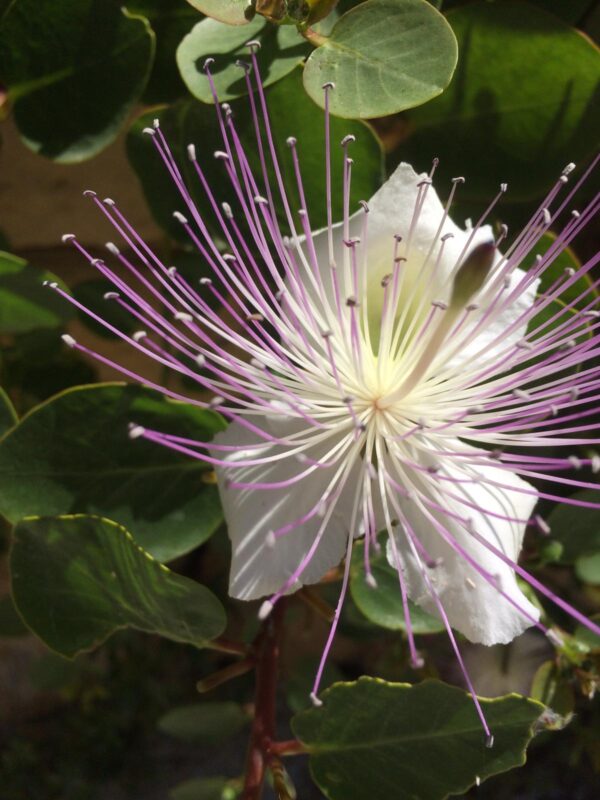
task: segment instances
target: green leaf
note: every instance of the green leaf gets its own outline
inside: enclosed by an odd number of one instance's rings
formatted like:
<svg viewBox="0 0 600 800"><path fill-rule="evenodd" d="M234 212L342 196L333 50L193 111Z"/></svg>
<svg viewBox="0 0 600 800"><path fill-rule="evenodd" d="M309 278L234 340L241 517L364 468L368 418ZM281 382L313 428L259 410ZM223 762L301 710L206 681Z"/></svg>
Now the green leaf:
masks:
<svg viewBox="0 0 600 800"><path fill-rule="evenodd" d="M18 0L4 21L0 33L0 73L8 89L16 123L24 142L34 151L63 163L78 162L94 155L113 141L144 89L153 59L154 36L146 20L129 14L116 0L63 0L59 3L40 3L36 0Z"/></svg>
<svg viewBox="0 0 600 800"><path fill-rule="evenodd" d="M142 98L144 102L150 105L167 102L171 102L186 95L186 88L180 77L175 58L175 52L180 41L198 21L198 15L195 10L181 2L173 2L173 0L128 0L127 7L130 12L148 19L156 38L156 51L151 73Z"/></svg>
<svg viewBox="0 0 600 800"><path fill-rule="evenodd" d="M24 259L6 252L0 251L0 334L17 334L44 328L57 328L73 316L70 306L60 297L43 285L45 281L57 282L66 289L56 276L47 271L39 269L27 263Z"/></svg>
<svg viewBox="0 0 600 800"><path fill-rule="evenodd" d="M564 545L559 559L563 563L572 564L583 556L592 556L600 552L600 508L592 508L563 504L557 504L547 518L547 522L550 527L552 538ZM600 492L596 490L583 490L572 495L572 499L587 502L600 503Z"/></svg>
<svg viewBox="0 0 600 800"><path fill-rule="evenodd" d="M304 72L305 89L315 102L323 107L324 95L322 87L325 82L335 82L335 90L329 94L332 114L343 117L371 118L395 113L424 103L440 94L450 82L457 60L457 44L452 30L442 15L425 0L368 0L342 16L333 28L330 37L318 40L320 45L309 57Z"/></svg>
<svg viewBox="0 0 600 800"><path fill-rule="evenodd" d="M259 38L261 44L259 67L264 87L271 85L289 73L303 60L310 47L293 26L275 26L267 23L263 17L257 16L247 27L234 27L209 18L199 22L181 42L177 51L177 63L182 77L190 92L204 103L214 103L209 81L202 66L209 55L216 59L211 70L219 102L229 101L247 93L247 86L243 68L235 65L237 60L247 61L249 57L248 49L245 45L250 40Z"/></svg>
<svg viewBox="0 0 600 800"><path fill-rule="evenodd" d="M231 786L231 781L226 778L215 777L213 778L205 778L191 779L181 783L169 791L169 800L235 800L239 793L236 789Z"/></svg>
<svg viewBox="0 0 600 800"><path fill-rule="evenodd" d="M292 135L297 138L304 187L312 228L316 229L326 224L323 114L302 91L300 70L295 70L267 90L267 99L275 144L293 212L300 207L290 151L285 140ZM230 202L235 214L239 206L230 187L222 162L213 158L213 151L224 149L214 109L196 102L181 102L158 114L162 129L173 150L199 210L208 226L214 226L214 216L186 154L187 144L197 144L199 163L218 200ZM184 206L149 137L141 133L157 113L140 116L128 134L127 151L155 218L171 235L183 241L190 241L172 216L172 212ZM380 185L382 178L382 159L380 143L368 126L363 122L332 119L331 129L334 146L347 134L355 134L356 140L349 148L354 161L352 172L351 205L352 211L361 199L368 200ZM231 103L237 130L254 173L259 181L261 174L260 162L248 102L245 98ZM342 217L342 153L340 147L337 156L334 150L332 175L333 195L333 219Z"/></svg>
<svg viewBox="0 0 600 800"><path fill-rule="evenodd" d="M28 634L29 630L25 625L15 608L13 600L9 593L0 598L0 637L18 637Z"/></svg>
<svg viewBox="0 0 600 800"><path fill-rule="evenodd" d="M477 781L525 763L525 749L533 734L533 728L544 709L542 705L516 695L481 702L495 740L493 749L485 748L483 731L470 696L462 690L434 681L426 681L417 685L387 683L381 680L363 677L356 682L336 684L322 694L323 706L303 712L292 720L293 732L309 749L311 774L330 800L370 800L374 797L389 797L395 800L438 800L465 791Z"/></svg>
<svg viewBox="0 0 600 800"><path fill-rule="evenodd" d="M194 8L210 17L230 25L244 25L248 23L248 18L245 12L251 5L251 0L187 0Z"/></svg>
<svg viewBox="0 0 600 800"><path fill-rule="evenodd" d="M201 440L208 440L225 425L217 414L165 399L156 392L139 387L119 384L100 384L68 390L32 410L0 443L0 510L12 523L29 514L93 513L114 519L131 530L137 542L159 560L167 561L191 550L207 539L221 523L222 516L216 487L202 481L207 465L142 439L129 440L128 424L132 422L156 429Z"/></svg>
<svg viewBox="0 0 600 800"><path fill-rule="evenodd" d="M211 703L199 703L174 708L164 715L158 722L158 727L162 732L182 741L203 745L211 745L222 741L232 736L244 727L249 721L249 716L239 704L231 702L213 702Z"/></svg>
<svg viewBox="0 0 600 800"><path fill-rule="evenodd" d="M356 605L366 618L377 625L392 630L407 630L397 572L388 563L386 554L385 543L383 543L379 554L372 552L370 562L373 575L377 583L376 588L370 587L365 578L362 548L354 548L350 587L352 597ZM409 600L409 611L413 632L419 634L435 633L444 630L443 623L423 610Z"/></svg>
<svg viewBox="0 0 600 800"><path fill-rule="evenodd" d="M574 698L573 689L566 676L562 674L554 661L546 661L539 666L534 675L531 688L531 697L549 707L558 714L565 718L574 711Z"/></svg>
<svg viewBox="0 0 600 800"><path fill-rule="evenodd" d="M225 628L225 612L217 598L205 587L187 578L174 574L137 545L128 530L111 521L95 517L78 515L58 517L28 518L16 525L10 559L13 595L17 608L29 627L53 650L69 658L97 646L118 629L130 627L203 648Z"/></svg>
<svg viewBox="0 0 600 800"><path fill-rule="evenodd" d="M448 13L447 17L459 41L460 58L455 78L447 91L428 105L410 112L406 129L410 134L391 160L408 160L418 168L429 168L433 155L441 158L436 177L438 187L447 184L456 175L466 176L466 184L460 188L459 199L472 202L485 203L503 180L509 183L509 201L533 199L547 189L567 163L582 161L597 145L600 134L600 116L597 112L597 96L600 66L597 50L590 41L554 16L521 0L506 0L506 2L468 4Z"/></svg>
<svg viewBox="0 0 600 800"><path fill-rule="evenodd" d="M4 389L0 386L0 437L17 423L18 417L10 399Z"/></svg>
<svg viewBox="0 0 600 800"><path fill-rule="evenodd" d="M589 555L579 556L575 562L575 573L580 580L586 583L594 585L600 585L600 551Z"/></svg>

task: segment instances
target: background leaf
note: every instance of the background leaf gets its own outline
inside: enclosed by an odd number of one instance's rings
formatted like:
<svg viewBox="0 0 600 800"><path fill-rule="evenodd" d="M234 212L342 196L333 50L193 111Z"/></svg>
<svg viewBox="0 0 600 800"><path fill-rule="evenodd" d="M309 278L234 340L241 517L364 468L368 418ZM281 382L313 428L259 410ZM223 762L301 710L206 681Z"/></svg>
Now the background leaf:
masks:
<svg viewBox="0 0 600 800"><path fill-rule="evenodd" d="M139 98L148 78L153 55L154 37L145 19L131 16L116 0L63 0L59 3L40 3L35 0L19 0L11 9L0 30L0 76L8 88L16 122L24 142L34 151L63 163L77 162L94 155L112 141Z"/></svg>
<svg viewBox="0 0 600 800"><path fill-rule="evenodd" d="M222 516L216 487L202 481L207 467L200 462L180 455L142 439L128 440L128 424L132 422L205 441L224 426L218 414L167 400L157 393L140 387L117 384L101 384L69 390L32 410L0 443L0 510L12 523L29 514L47 515L82 512L93 513L113 518L131 530L137 542L159 560L166 561L191 550L207 539L221 523Z"/></svg>
<svg viewBox="0 0 600 800"><path fill-rule="evenodd" d="M244 25L249 22L244 12L250 5L250 0L187 0L194 8L209 16L228 24L233 25Z"/></svg>
<svg viewBox="0 0 600 800"><path fill-rule="evenodd" d="M532 727L543 711L543 706L533 701L514 695L482 702L495 741L494 747L489 749L484 746L484 735L471 698L462 690L434 681L426 681L418 685L392 684L376 679L362 677L357 682L336 684L322 694L323 706L299 713L292 722L294 732L309 749L311 771L316 782L331 800L370 800L374 797L392 797L396 800L441 800L449 794L463 792L476 781L524 763L525 749L533 734Z"/></svg>
<svg viewBox="0 0 600 800"><path fill-rule="evenodd" d="M200 745L204 744L209 745L216 744L232 736L248 724L250 717L239 704L232 702L207 702L182 706L172 709L158 720L158 727L162 732L182 741L194 743Z"/></svg>
<svg viewBox="0 0 600 800"><path fill-rule="evenodd" d="M562 546L560 561L567 564L572 564L582 557L595 555L600 552L600 509L580 507L572 505L561 504L556 506L546 518L551 531L550 535L552 539L560 542ZM583 490L573 494L572 499L581 501L598 503L600 499L600 492L596 490Z"/></svg>
<svg viewBox="0 0 600 800"><path fill-rule="evenodd" d="M13 405L5 391L1 386L0 389L0 437L7 431L14 426L18 419L18 417Z"/></svg>
<svg viewBox="0 0 600 800"><path fill-rule="evenodd" d="M377 588L370 587L365 578L362 547L354 549L350 588L352 597L357 607L372 622L389 630L407 630L397 572L388 564L385 545L383 541L380 553L372 553L370 560L373 575L377 582ZM436 633L445 629L440 620L427 613L409 600L409 608L412 630L418 634Z"/></svg>
<svg viewBox="0 0 600 800"><path fill-rule="evenodd" d="M176 157L196 203L207 225L214 227L214 215L187 158L186 149L189 143L196 143L199 162L218 201L230 201L235 214L238 206L221 162L213 158L213 152L223 148L214 108L189 101L179 103L163 111L146 114L136 120L128 136L127 146L128 156L141 182L150 207L156 219L174 238L189 243L189 239L172 216L173 210L182 210L182 202L151 141L142 132L156 115L160 118L161 127ZM296 70L268 89L267 98L274 139L285 182L289 190L291 208L294 213L299 207L291 155L285 140L292 135L297 138L304 187L312 228L316 229L326 224L323 114L302 91L300 70ZM355 209L359 200L369 199L381 183L383 166L380 143L370 128L363 122L333 119L331 128L333 147L347 134L356 135L356 141L349 148L354 161L352 174L351 209ZM231 102L237 130L254 173L261 185L261 168L247 99ZM333 150L333 219L342 217L342 151Z"/></svg>
<svg viewBox="0 0 600 800"><path fill-rule="evenodd" d="M235 64L236 60L249 61L249 53L246 43L254 38L261 42L259 65L263 87L271 85L293 70L303 59L310 49L306 41L302 39L294 27L286 25L276 26L267 23L263 17L256 16L250 24L244 27L236 27L208 18L199 22L181 42L177 50L177 63L183 80L192 94L204 103L213 103L213 97L208 79L203 68L204 60L210 56L216 58L210 69L219 101L224 102L246 94L247 88L244 70Z"/></svg>
<svg viewBox="0 0 600 800"><path fill-rule="evenodd" d="M330 107L333 114L343 117L369 118L387 115L422 104L441 93L450 81L457 61L457 42L445 18L425 0L368 0L342 16L335 25L330 35L309 57L304 72L305 89L315 102L322 106L324 102L323 83L333 81L336 89L330 93Z"/></svg>
<svg viewBox="0 0 600 800"><path fill-rule="evenodd" d="M64 284L53 274L30 265L24 259L6 252L0 251L0 334L17 334L44 328L57 328L72 317L73 313L67 303L43 285L44 281L56 281L65 289Z"/></svg>
<svg viewBox="0 0 600 800"><path fill-rule="evenodd" d="M584 159L597 144L600 134L600 115L598 109L600 62L597 51L590 41L552 15L521 0L506 0L498 3L479 2L466 5L448 13L448 19L459 41L460 59L453 82L443 96L408 114L408 137L393 155L390 161L408 160L418 169L429 168L433 156L441 158L435 181L441 187L456 175L466 176L466 181L458 196L464 200L483 202L496 192L500 180L508 182L510 200L530 199L547 189L567 163Z"/></svg>
<svg viewBox="0 0 600 800"><path fill-rule="evenodd" d="M216 597L200 584L171 572L138 546L126 529L109 520L79 515L51 518L29 518L16 525L11 553L12 588L15 604L29 627L52 649L69 658L98 645L119 628L130 627L202 648L225 628L225 612Z"/></svg>

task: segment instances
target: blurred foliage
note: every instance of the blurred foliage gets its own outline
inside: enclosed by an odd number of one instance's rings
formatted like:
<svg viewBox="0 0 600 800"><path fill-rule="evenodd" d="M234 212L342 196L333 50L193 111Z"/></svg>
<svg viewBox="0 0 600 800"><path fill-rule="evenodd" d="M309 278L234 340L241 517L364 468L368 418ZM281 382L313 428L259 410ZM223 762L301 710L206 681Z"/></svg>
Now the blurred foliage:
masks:
<svg viewBox="0 0 600 800"><path fill-rule="evenodd" d="M311 228L325 225L323 83L331 79L332 140L353 134L351 208L372 195L388 170L403 159L428 170L434 156L441 158L435 185L465 174L455 213L461 224L508 180L510 193L493 217L520 227L568 161L588 162L600 135L600 63L593 39L600 23L591 0L305 0L48 0L0 0L0 120L12 120L25 146L60 165L90 159L117 139L123 142L151 213L164 233L158 255L192 282L209 272L172 211L187 210L144 129L158 116L178 167L219 246L225 248L214 201L203 191L186 149L190 142L218 202L228 199L223 162L212 155L224 147L204 62L210 56L214 86L233 111L232 120L256 176L263 174L244 73L235 61L249 61L248 39L262 41L257 63L265 86L277 152L294 213L301 205L287 137L296 137ZM0 241L0 511L14 528L12 553L14 602L4 589L0 603L0 648L30 644L29 629L56 650L71 656L112 636L94 651L70 661L45 650L33 657L26 683L36 702L17 719L1 720L0 793L11 800L155 800L234 800L239 794L252 683L243 670L200 703L193 688L198 680L231 668L231 657L170 641L202 645L222 631L226 607L229 636L248 643L257 635L256 609L230 601L225 591L228 551L213 473L198 461L126 434L131 422L205 442L222 426L217 414L167 400L155 391L99 382L98 368L59 338L65 331L103 337L106 347L117 346L116 334L64 302L43 283L65 284L38 259L10 252L11 231L3 224ZM423 676L453 680L449 650L437 621L419 611L412 620L426 662L417 675L409 668L398 580L382 555L372 560L378 593L367 584L357 552L337 648L325 670L324 685L335 683L323 708L305 709L323 638L319 616L330 619L339 584L327 584L291 600L281 679L296 733L309 746L312 775L329 798L401 797L399 786L425 800L467 790L465 797L595 800L600 769L598 702L588 704L599 678L600 648L591 634L543 602L544 620L562 636L562 644L545 650L533 673L509 646L505 658L536 702L508 696L485 704L498 737L495 750L484 749L471 702L462 691L439 683L405 684ZM525 552L528 569L559 594L592 612L600 597L598 510L546 502L542 508L551 533L528 535ZM129 335L135 327L121 304L106 305L107 284L90 273L72 287L73 297ZM542 289L596 249L592 233L556 261ZM285 761L302 800L324 797L308 779L306 759ZM342 185L342 157L333 158L333 182ZM576 284L560 302L570 302L591 284ZM434 760L436 768L412 774L412 764ZM277 721L283 737L290 735L288 710ZM408 744L417 723L425 728L421 744ZM512 771L529 741L527 768ZM334 219L342 215L341 197L334 194ZM393 730L392 739L382 737L384 716ZM160 636L118 630L128 625ZM18 160L20 152L3 150L2 157ZM573 499L597 498L596 488Z"/></svg>

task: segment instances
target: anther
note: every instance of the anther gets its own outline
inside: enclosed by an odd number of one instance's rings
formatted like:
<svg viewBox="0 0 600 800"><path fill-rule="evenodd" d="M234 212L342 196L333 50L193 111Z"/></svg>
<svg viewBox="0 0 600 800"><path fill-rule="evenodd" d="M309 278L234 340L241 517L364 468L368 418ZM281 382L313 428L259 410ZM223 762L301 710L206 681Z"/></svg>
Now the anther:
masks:
<svg viewBox="0 0 600 800"><path fill-rule="evenodd" d="M351 296L346 299L346 306L353 308L355 308L359 306L359 302L358 301L355 297Z"/></svg>
<svg viewBox="0 0 600 800"><path fill-rule="evenodd" d="M508 184L506 183L501 183L500 186L500 192L504 193L506 192L508 188Z"/></svg>
<svg viewBox="0 0 600 800"><path fill-rule="evenodd" d="M489 749L493 748L494 744L494 737L491 733L485 736L485 747Z"/></svg>
<svg viewBox="0 0 600 800"><path fill-rule="evenodd" d="M61 238L62 243L67 243L72 241L76 239L76 238L75 234L70 233L66 233L68 234L64 234Z"/></svg>
<svg viewBox="0 0 600 800"><path fill-rule="evenodd" d="M63 342L64 342L68 347L73 348L75 347L77 343L76 341L71 335L67 334L63 334L61 337Z"/></svg>
<svg viewBox="0 0 600 800"><path fill-rule="evenodd" d="M135 342L139 342L140 341L148 336L147 332L144 330L141 330L137 331L132 334L132 338Z"/></svg>
<svg viewBox="0 0 600 800"><path fill-rule="evenodd" d="M331 337L332 335L332 331L330 330L323 330L325 331L321 331L321 334L322 338L327 339Z"/></svg>
<svg viewBox="0 0 600 800"><path fill-rule="evenodd" d="M209 57L204 60L203 64L203 68L206 72L209 69L212 64L214 64L215 59L213 57Z"/></svg>
<svg viewBox="0 0 600 800"><path fill-rule="evenodd" d="M600 472L600 455L594 453L590 460L590 464L593 474Z"/></svg>
<svg viewBox="0 0 600 800"><path fill-rule="evenodd" d="M179 222L184 225L188 224L188 220L187 219L182 213L178 211L174 211L173 213L173 217Z"/></svg>
<svg viewBox="0 0 600 800"><path fill-rule="evenodd" d="M226 202L222 202L221 206L225 215L227 219L233 219L233 212L231 207L230 204Z"/></svg>
<svg viewBox="0 0 600 800"><path fill-rule="evenodd" d="M381 284L382 288L386 288L389 284L392 278L393 277L391 273L387 273L389 274L384 275L382 279L381 280Z"/></svg>
<svg viewBox="0 0 600 800"><path fill-rule="evenodd" d="M188 157L190 161L195 162L197 159L195 144L191 143L187 145L187 151Z"/></svg>
<svg viewBox="0 0 600 800"><path fill-rule="evenodd" d="M525 340L526 339L521 339L516 343L515 347L519 349L525 350L529 350L529 351L533 349L533 345L532 343Z"/></svg>
<svg viewBox="0 0 600 800"><path fill-rule="evenodd" d="M273 604L270 600L265 600L261 605L258 612L258 617L260 621L265 620L269 616L273 609Z"/></svg>
<svg viewBox="0 0 600 800"><path fill-rule="evenodd" d="M145 432L145 428L139 425L130 424L129 428L128 435L130 439L135 439L143 436Z"/></svg>
<svg viewBox="0 0 600 800"><path fill-rule="evenodd" d="M289 147L293 148L297 144L297 140L296 137L291 136L286 139L286 143Z"/></svg>
<svg viewBox="0 0 600 800"><path fill-rule="evenodd" d="M225 403L225 398L224 398L220 396L214 396L209 402L209 406L212 408L217 408Z"/></svg>
<svg viewBox="0 0 600 800"><path fill-rule="evenodd" d="M583 465L582 460L578 457L574 455L570 455L567 460L568 460L574 469L579 470L581 469Z"/></svg>
<svg viewBox="0 0 600 800"><path fill-rule="evenodd" d="M571 212L571 216L575 219L579 219L580 215L580 212L574 209Z"/></svg>
<svg viewBox="0 0 600 800"><path fill-rule="evenodd" d="M144 127L142 133L146 135L154 136L156 135L156 131L152 128L148 127Z"/></svg>
<svg viewBox="0 0 600 800"><path fill-rule="evenodd" d="M516 397L520 399L527 400L531 399L531 395L528 391L521 389L515 389L514 388L513 393Z"/></svg>
<svg viewBox="0 0 600 800"><path fill-rule="evenodd" d="M466 306L466 311L471 312L479 309L479 307L480 307L478 303L471 303Z"/></svg>
<svg viewBox="0 0 600 800"><path fill-rule="evenodd" d="M549 629L546 634L548 639L555 647L560 648L564 647L564 641L553 629Z"/></svg>
<svg viewBox="0 0 600 800"><path fill-rule="evenodd" d="M174 313L174 319L178 321L187 322L193 322L193 316L187 312L179 311Z"/></svg>
<svg viewBox="0 0 600 800"><path fill-rule="evenodd" d="M552 219L550 211L546 208L542 208L542 214L544 223L548 225L551 221Z"/></svg>
<svg viewBox="0 0 600 800"><path fill-rule="evenodd" d="M329 89L334 90L335 88L335 83L331 81L330 81L323 84L322 87L323 90L327 90Z"/></svg>
<svg viewBox="0 0 600 800"><path fill-rule="evenodd" d="M445 302L437 300L435 300L431 302L432 306L437 308L441 310L447 310L448 306Z"/></svg>
<svg viewBox="0 0 600 800"><path fill-rule="evenodd" d="M92 190L87 189L82 192L84 197L94 198L98 195L97 194L96 192Z"/></svg>
<svg viewBox="0 0 600 800"><path fill-rule="evenodd" d="M412 669L417 670L422 669L425 664L423 657L418 654L416 654L410 658L410 665Z"/></svg>
<svg viewBox="0 0 600 800"><path fill-rule="evenodd" d="M450 239L453 238L454 238L454 234L452 232L448 232L440 237L440 241L445 242Z"/></svg>
<svg viewBox="0 0 600 800"><path fill-rule="evenodd" d="M107 242L105 245L106 249L112 254L116 256L120 255L120 251L118 247L112 242Z"/></svg>
<svg viewBox="0 0 600 800"><path fill-rule="evenodd" d="M344 136L340 143L342 147L347 145L356 141L356 137L352 134L346 134L348 135Z"/></svg>
<svg viewBox="0 0 600 800"><path fill-rule="evenodd" d="M314 692L311 692L309 696L312 703L315 707L320 707L323 705L322 701L318 698Z"/></svg>
<svg viewBox="0 0 600 800"><path fill-rule="evenodd" d="M265 543L267 547L271 548L271 549L275 547L276 542L276 538L275 534L273 530L269 530L265 538Z"/></svg>
<svg viewBox="0 0 600 800"><path fill-rule="evenodd" d="M56 281L52 281L44 280L42 284L44 286L52 289L56 289L58 287L58 283Z"/></svg>
<svg viewBox="0 0 600 800"><path fill-rule="evenodd" d="M212 285L212 279L208 277L203 277L199 279L199 283L204 286L208 286Z"/></svg>
<svg viewBox="0 0 600 800"><path fill-rule="evenodd" d="M250 50L254 50L254 49L258 50L261 48L261 44L259 40L251 40L247 42L246 42L245 46L249 48Z"/></svg>
<svg viewBox="0 0 600 800"><path fill-rule="evenodd" d="M234 255L230 253L225 253L223 254L222 255L222 259L227 262L234 262L237 260L235 255Z"/></svg>
<svg viewBox="0 0 600 800"><path fill-rule="evenodd" d="M584 312L583 311L583 315L588 317L595 318L599 318L600 316L600 311L594 310L588 310Z"/></svg>
<svg viewBox="0 0 600 800"><path fill-rule="evenodd" d="M465 585L466 585L468 589L472 590L476 589L476 585L474 581L470 578L469 577L465 578Z"/></svg>
<svg viewBox="0 0 600 800"><path fill-rule="evenodd" d="M419 188L423 186L427 186L432 184L432 179L428 177L426 177L417 183L417 187Z"/></svg>
<svg viewBox="0 0 600 800"><path fill-rule="evenodd" d="M202 354L196 354L194 358L195 363L198 367L202 368L204 367L206 363L206 359L204 355Z"/></svg>
<svg viewBox="0 0 600 800"><path fill-rule="evenodd" d="M572 277L575 275L576 271L573 267L567 267L564 269L564 273L565 273L567 277Z"/></svg>
<svg viewBox="0 0 600 800"><path fill-rule="evenodd" d="M174 266L170 266L167 270L168 273L171 278L175 278L177 274L177 268Z"/></svg>
<svg viewBox="0 0 600 800"><path fill-rule="evenodd" d="M160 122L158 118L154 118L152 124L154 129L159 129L160 125Z"/></svg>
<svg viewBox="0 0 600 800"><path fill-rule="evenodd" d="M251 64L241 59L237 59L235 62L235 66L242 69L248 74L251 70Z"/></svg>
<svg viewBox="0 0 600 800"><path fill-rule="evenodd" d="M576 165L575 163L571 162L569 162L562 171L561 175L568 175L575 169Z"/></svg>
<svg viewBox="0 0 600 800"><path fill-rule="evenodd" d="M107 197L102 200L102 201L106 206L112 207L116 205L115 201L111 198Z"/></svg>
<svg viewBox="0 0 600 800"><path fill-rule="evenodd" d="M547 522L538 514L536 514L533 519L537 527L542 534L547 536L551 533L551 529Z"/></svg>
<svg viewBox="0 0 600 800"><path fill-rule="evenodd" d="M369 572L365 574L365 581L368 586L373 589L377 589L378 587L377 581L371 572Z"/></svg>
<svg viewBox="0 0 600 800"><path fill-rule="evenodd" d="M459 176L451 179L451 182L455 184L463 184L465 183L465 179L463 176Z"/></svg>
<svg viewBox="0 0 600 800"><path fill-rule="evenodd" d="M104 266L105 262L102 259L98 258L92 258L90 262L93 267Z"/></svg>
<svg viewBox="0 0 600 800"><path fill-rule="evenodd" d="M264 197L260 195L256 195L253 199L256 204L268 205L268 200Z"/></svg>
<svg viewBox="0 0 600 800"><path fill-rule="evenodd" d="M254 313L246 315L246 321L251 321L262 322L264 321L264 317L262 314L258 313Z"/></svg>
<svg viewBox="0 0 600 800"><path fill-rule="evenodd" d="M229 156L227 152L217 150L213 152L213 157L218 160L229 160Z"/></svg>
<svg viewBox="0 0 600 800"><path fill-rule="evenodd" d="M369 211L369 207L367 202L363 200L361 200L360 199L359 204L365 213L368 213Z"/></svg>
<svg viewBox="0 0 600 800"><path fill-rule="evenodd" d="M350 248L358 244L360 244L361 241L360 237L351 237L351 238L343 240L345 245L349 248Z"/></svg>
<svg viewBox="0 0 600 800"><path fill-rule="evenodd" d="M121 294L115 291L109 291L105 293L104 292L103 299L108 300L112 300L119 299Z"/></svg>

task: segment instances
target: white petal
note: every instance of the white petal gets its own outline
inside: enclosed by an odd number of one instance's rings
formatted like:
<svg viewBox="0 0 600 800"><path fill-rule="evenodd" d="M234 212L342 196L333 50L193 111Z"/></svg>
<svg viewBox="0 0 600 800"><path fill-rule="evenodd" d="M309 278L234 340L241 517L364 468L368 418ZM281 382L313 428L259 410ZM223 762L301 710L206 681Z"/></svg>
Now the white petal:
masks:
<svg viewBox="0 0 600 800"><path fill-rule="evenodd" d="M216 469L224 512L232 545L232 559L230 575L230 595L247 601L277 592L293 572L309 549L323 520L317 515L273 542L268 543L269 534L303 516L317 505L333 475L333 469L319 468L296 484L280 489L233 488L226 485L226 479L247 483L284 481L308 468L294 457L287 457L264 466L244 467L232 470L223 468ZM299 581L290 591L296 590L300 585L317 582L331 568L339 563L345 551L350 520L352 497L357 479L352 475L348 489L342 492L319 546ZM235 445L240 450L230 451L212 450L211 455L232 463L281 452L281 447L267 443L235 421L213 439L217 445ZM284 422L278 422L278 436L286 436L297 428L297 420L289 420L287 433ZM322 457L325 449L306 451L310 458ZM269 422L257 416L252 421L268 430ZM262 446L260 451L251 448L259 442Z"/></svg>
<svg viewBox="0 0 600 800"><path fill-rule="evenodd" d="M427 570L452 626L472 641L488 645L509 642L533 623L523 615L442 538L414 501L400 499L401 506L415 533L433 559L440 559L439 565ZM446 496L442 504L450 511L471 519L474 530L513 561L518 559L526 524L495 518L489 512L525 520L529 518L537 499L536 494L525 494L520 490L533 488L516 475L506 470L478 466L479 477L475 482L464 484L446 484L454 495L462 494L465 500L482 510L476 510ZM483 569L495 576L502 591L536 620L540 614L521 592L512 569L471 536L455 519L437 512L435 516L458 543ZM397 538L403 557L411 599L433 615L440 616L415 560L409 553L406 537L400 532ZM454 477L466 477L456 467L444 468L444 474ZM488 481L497 481L512 488L502 489L491 485ZM427 493L439 503L433 484ZM394 563L388 545L388 559Z"/></svg>

